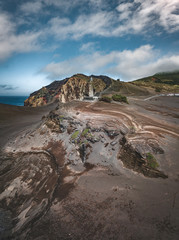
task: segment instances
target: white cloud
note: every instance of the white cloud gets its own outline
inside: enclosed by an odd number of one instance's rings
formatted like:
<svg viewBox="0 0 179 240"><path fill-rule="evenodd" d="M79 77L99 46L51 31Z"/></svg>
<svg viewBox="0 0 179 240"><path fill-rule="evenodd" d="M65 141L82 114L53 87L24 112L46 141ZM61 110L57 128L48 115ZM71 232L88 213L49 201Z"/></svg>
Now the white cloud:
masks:
<svg viewBox="0 0 179 240"><path fill-rule="evenodd" d="M25 15L29 15L36 14L38 17L39 13L41 16L44 15L49 14L48 9L49 11L49 7L55 7L56 10L62 10L64 14L65 13L69 13L69 11L77 7L79 8L80 6L84 8L85 4L90 4L90 6L93 6L95 0L82 0L84 1L78 0L64 0L66 1L60 0L37 0L39 1L33 0L23 3L21 6L20 4L20 11ZM96 0L97 2L100 1L104 1L102 0Z"/></svg>
<svg viewBox="0 0 179 240"><path fill-rule="evenodd" d="M150 45L144 45L134 50L114 51L107 54L102 53L98 52L94 52L91 54L81 55L75 58L57 63L53 62L47 65L42 71L48 74L49 79L61 78L60 79L77 73L96 74L104 74L109 75L113 77L119 77L124 80L131 80L150 75L163 71L170 71L174 70L179 69L179 55L165 56L160 57L159 51L155 49Z"/></svg>
<svg viewBox="0 0 179 240"><path fill-rule="evenodd" d="M33 2L29 2L23 3L20 7L20 9L23 13L28 15L29 14L35 14L40 13L38 12L42 9L43 5L41 1L37 1Z"/></svg>
<svg viewBox="0 0 179 240"><path fill-rule="evenodd" d="M179 31L179 16L176 11L179 11L179 0L129 0L121 3L115 8L110 8L106 0L68 0L64 1L54 0L44 0L34 1L24 3L20 7L21 11L26 15L34 14L38 14L42 15L47 13L50 5L59 9L63 10L63 16L65 11L69 17L60 17L60 10L58 16L55 15L53 18L49 19L47 26L37 25L32 25L40 28L39 31L43 31L44 35L49 36L55 36L57 40L72 39L78 40L86 35L108 37L116 37L131 34L139 34L144 35L144 34L152 31L152 35L159 34L156 27L160 25L159 32L163 29L168 33ZM75 9L77 7L77 15L75 19L70 18L69 9ZM86 7L90 11L78 14L80 7ZM93 6L95 10L93 10L88 6ZM32 17L30 21L35 20ZM103 6L108 6L108 9ZM27 24L29 20L27 19L26 23Z"/></svg>
<svg viewBox="0 0 179 240"><path fill-rule="evenodd" d="M88 0L90 1L87 0L88 3L89 1L89 5L94 8L103 9L107 8L108 6L108 4L106 0Z"/></svg>
<svg viewBox="0 0 179 240"><path fill-rule="evenodd" d="M80 49L80 51L89 52L93 52L95 49L97 45L97 43L93 42L89 42L82 44L82 45Z"/></svg>
<svg viewBox="0 0 179 240"><path fill-rule="evenodd" d="M66 1L60 0L41 0L43 3L49 6L50 5L57 7L60 9L64 9L62 10L66 11L76 7L82 7L82 8L86 7L90 7L94 9L104 9L108 5L106 0L64 0Z"/></svg>
<svg viewBox="0 0 179 240"><path fill-rule="evenodd" d="M108 30L111 24L112 17L110 13L104 12L99 12L94 14L86 15L81 15L77 18L75 22L73 23L67 18L61 18L57 17L50 20L49 22L49 26L48 30L50 34L54 34L58 39L63 39L67 38L78 39L90 34L90 35L97 36L95 35L101 36L105 36L110 35L110 31L109 33Z"/></svg>
<svg viewBox="0 0 179 240"><path fill-rule="evenodd" d="M54 5L55 7L64 8L62 9L66 10L79 4L80 2L80 0L64 0L66 1L60 0L41 0L47 5Z"/></svg>
<svg viewBox="0 0 179 240"><path fill-rule="evenodd" d="M126 20L119 23L118 27L114 28L112 35L118 36L119 35L124 35L130 33L134 33L134 34L147 32L147 31L155 26L160 26L164 28L168 32L174 32L179 30L179 16L176 11L179 11L179 0L144 0L146 1L141 0L133 0L133 2L122 3L118 5L117 9L119 13L119 21Z"/></svg>
<svg viewBox="0 0 179 240"><path fill-rule="evenodd" d="M81 55L75 58L57 63L53 62L47 65L42 71L43 72L48 73L48 77L51 79L58 78L60 77L61 78L78 73L94 73L101 69L110 63L111 59L111 56L107 57L105 57L99 53L97 51L96 53L84 55Z"/></svg>
<svg viewBox="0 0 179 240"><path fill-rule="evenodd" d="M40 45L38 44L38 40L41 34L40 32L26 32L19 34L16 33L17 27L15 23L13 23L8 15L3 13L0 13L0 60L4 60L10 56L14 53L19 52L28 52L40 49Z"/></svg>
<svg viewBox="0 0 179 240"><path fill-rule="evenodd" d="M117 6L117 10L120 12L128 11L131 10L132 6L133 8L133 3L129 2L125 3L122 3Z"/></svg>
<svg viewBox="0 0 179 240"><path fill-rule="evenodd" d="M37 0L39 1L34 0L30 0L27 2L23 3L20 7L20 9L23 13L28 14L35 14L39 13L40 9L41 11L43 7L47 7L52 6L56 8L61 9L66 12L67 11L71 9L80 5L84 4L84 2L88 2L88 0L83 0L83 2L80 0L64 0L66 1L60 0ZM43 12L40 13L43 14Z"/></svg>
<svg viewBox="0 0 179 240"><path fill-rule="evenodd" d="M9 19L8 15L1 13L0 14L0 39L6 38L5 37L6 35L11 34L14 30L15 24L9 21Z"/></svg>
<svg viewBox="0 0 179 240"><path fill-rule="evenodd" d="M115 66L108 69L108 73L115 75L119 74L124 80L132 80L143 77L155 74L155 73L160 72L170 71L177 70L179 69L179 55L165 56L160 56L158 50L154 50L150 45L146 45L139 48L133 51L129 51L129 50L121 52L119 55L119 59Z"/></svg>
<svg viewBox="0 0 179 240"><path fill-rule="evenodd" d="M163 28L167 32L171 33L179 30L179 16L176 12L179 7L179 2L176 0L144 0L146 1L138 0L133 0L133 2L127 2L119 4L116 9L106 11L98 10L91 13L78 15L76 19L72 21L68 18L55 17L50 20L48 26L48 30L50 34L55 35L59 39L65 39L67 38L78 39L82 38L87 35L109 37L120 36L130 34L143 34L153 30L152 34L157 34L156 27L159 26ZM96 2L91 0L93 4Z"/></svg>
<svg viewBox="0 0 179 240"><path fill-rule="evenodd" d="M160 30L165 29L166 33L171 33L179 30L179 15L177 15L177 9L179 9L179 0L142 0L124 1L113 9L103 10L103 6L107 6L107 0L68 0L64 1L58 0L44 0L34 1L35 0L24 3L19 7L24 15L14 21L6 14L0 13L0 60L8 57L15 52L27 52L40 49L40 43L39 38L43 36L43 44L47 39L49 37L55 37L55 41L62 41L68 39L73 39L78 40L86 36L90 36L94 37L98 36L103 37L117 37L129 34L143 34L152 30L153 35L157 34L155 27L160 25ZM69 12L67 11L68 18L58 16L50 19L50 15L47 14L49 18L47 25L43 25L41 21L29 22L34 20L34 18L29 18L29 14L38 14L41 16L49 11L46 11L49 6L54 6L63 10L80 6L84 6L88 7L92 5L97 8L93 11L89 8L89 12L77 15L75 19L70 18ZM92 46L83 45L81 49L83 51L88 48L92 51ZM23 25L32 30L20 30L18 26ZM38 29L36 32L31 27Z"/></svg>

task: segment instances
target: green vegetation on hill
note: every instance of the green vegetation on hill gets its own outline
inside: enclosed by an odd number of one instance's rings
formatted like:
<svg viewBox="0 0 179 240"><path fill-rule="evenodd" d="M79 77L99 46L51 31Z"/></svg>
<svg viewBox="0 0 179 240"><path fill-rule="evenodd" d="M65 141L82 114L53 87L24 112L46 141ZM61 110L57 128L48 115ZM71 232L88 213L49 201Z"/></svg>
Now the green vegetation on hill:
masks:
<svg viewBox="0 0 179 240"><path fill-rule="evenodd" d="M71 139L73 140L77 138L79 134L79 130L76 131L72 134Z"/></svg>
<svg viewBox="0 0 179 240"><path fill-rule="evenodd" d="M109 87L109 91L117 92L121 92L120 91L122 88L122 82L114 80L113 80L112 85Z"/></svg>
<svg viewBox="0 0 179 240"><path fill-rule="evenodd" d="M138 86L147 87L153 88L156 92L163 92L161 91L168 92L179 92L179 71L175 71L177 72L173 72L159 73L155 74L155 75L139 79L132 82L134 84Z"/></svg>
<svg viewBox="0 0 179 240"><path fill-rule="evenodd" d="M128 103L127 97L119 94L114 94L112 97L113 101L124 102L124 103Z"/></svg>
<svg viewBox="0 0 179 240"><path fill-rule="evenodd" d="M179 85L179 71L175 71L177 72L170 72L162 73L158 73L154 75L157 79L158 77L159 83L161 80L161 84L162 83L173 85Z"/></svg>
<svg viewBox="0 0 179 240"><path fill-rule="evenodd" d="M102 96L99 100L99 101L103 101L106 102L111 103L112 99L111 97L107 96Z"/></svg>
<svg viewBox="0 0 179 240"><path fill-rule="evenodd" d="M111 86L104 91L105 94L120 94L129 96L146 96L150 94L148 90L145 88L141 86L138 86L128 82L125 82L113 80Z"/></svg>
<svg viewBox="0 0 179 240"><path fill-rule="evenodd" d="M159 167L159 165L154 156L149 152L146 154L147 165L151 168L155 169Z"/></svg>
<svg viewBox="0 0 179 240"><path fill-rule="evenodd" d="M102 98L99 98L99 101L103 101L106 102L111 103L112 99L114 101L126 103L128 104L128 102L127 97L119 94L115 94L111 96L109 95L104 95L100 97Z"/></svg>

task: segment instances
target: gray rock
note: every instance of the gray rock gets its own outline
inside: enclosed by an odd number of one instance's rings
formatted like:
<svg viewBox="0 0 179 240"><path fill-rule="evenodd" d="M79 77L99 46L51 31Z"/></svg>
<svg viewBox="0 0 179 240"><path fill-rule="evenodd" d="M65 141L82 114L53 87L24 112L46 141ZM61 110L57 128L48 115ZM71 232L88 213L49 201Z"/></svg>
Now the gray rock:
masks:
<svg viewBox="0 0 179 240"><path fill-rule="evenodd" d="M115 146L117 143L118 142L114 141L110 143L111 146Z"/></svg>

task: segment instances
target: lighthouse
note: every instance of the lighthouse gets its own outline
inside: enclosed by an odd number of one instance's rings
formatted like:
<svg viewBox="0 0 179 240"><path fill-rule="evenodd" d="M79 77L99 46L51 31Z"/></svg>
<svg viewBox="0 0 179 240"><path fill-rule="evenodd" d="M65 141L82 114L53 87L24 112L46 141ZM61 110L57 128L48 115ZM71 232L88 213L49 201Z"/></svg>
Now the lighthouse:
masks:
<svg viewBox="0 0 179 240"><path fill-rule="evenodd" d="M89 88L89 97L93 98L94 97L93 84L92 86L93 78L94 77L90 77Z"/></svg>

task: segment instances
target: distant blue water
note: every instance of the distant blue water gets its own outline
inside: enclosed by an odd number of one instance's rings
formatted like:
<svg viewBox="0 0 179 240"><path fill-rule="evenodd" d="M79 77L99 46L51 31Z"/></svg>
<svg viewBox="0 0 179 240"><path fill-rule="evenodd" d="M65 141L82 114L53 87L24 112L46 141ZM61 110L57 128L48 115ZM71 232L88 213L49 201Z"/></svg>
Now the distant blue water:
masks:
<svg viewBox="0 0 179 240"><path fill-rule="evenodd" d="M0 96L0 103L19 106L24 106L24 100L28 98L28 96Z"/></svg>

